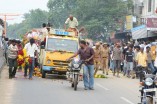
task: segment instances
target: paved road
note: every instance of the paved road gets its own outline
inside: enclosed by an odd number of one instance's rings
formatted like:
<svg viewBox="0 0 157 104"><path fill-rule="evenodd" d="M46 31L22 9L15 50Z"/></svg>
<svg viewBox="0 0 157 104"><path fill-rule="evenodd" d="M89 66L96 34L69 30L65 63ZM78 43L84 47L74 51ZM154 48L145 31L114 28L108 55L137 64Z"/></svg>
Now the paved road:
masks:
<svg viewBox="0 0 157 104"><path fill-rule="evenodd" d="M138 80L134 80L126 78L121 78L111 77L107 79L95 79L95 90L91 91L85 91L83 87L83 82L79 83L78 90L79 91L73 91L73 90L70 86L69 82L66 81L62 79L56 80L58 79L54 79L48 78L47 79L35 78L31 81L23 78L23 74L22 72L16 73L18 74L16 79L8 79L7 71L7 67L5 67L1 74L2 74L2 76L0 80L0 104L137 104L139 101L139 97L138 99L139 94L138 89Z"/></svg>

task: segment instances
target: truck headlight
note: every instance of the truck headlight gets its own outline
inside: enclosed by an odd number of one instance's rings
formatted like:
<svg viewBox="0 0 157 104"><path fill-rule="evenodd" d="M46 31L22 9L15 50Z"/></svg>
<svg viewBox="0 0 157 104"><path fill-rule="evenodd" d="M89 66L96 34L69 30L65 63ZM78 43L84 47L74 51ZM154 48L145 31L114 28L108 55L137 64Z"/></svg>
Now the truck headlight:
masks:
<svg viewBox="0 0 157 104"><path fill-rule="evenodd" d="M47 61L47 64L50 64L51 62L51 60L49 58Z"/></svg>
<svg viewBox="0 0 157 104"><path fill-rule="evenodd" d="M151 78L147 78L145 79L145 83L147 86L151 86L153 83L153 79Z"/></svg>

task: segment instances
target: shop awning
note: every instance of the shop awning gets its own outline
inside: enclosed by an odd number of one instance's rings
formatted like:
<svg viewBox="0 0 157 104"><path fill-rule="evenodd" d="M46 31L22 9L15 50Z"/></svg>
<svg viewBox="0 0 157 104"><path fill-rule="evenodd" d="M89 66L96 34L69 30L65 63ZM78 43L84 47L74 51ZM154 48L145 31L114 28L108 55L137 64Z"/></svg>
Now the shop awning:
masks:
<svg viewBox="0 0 157 104"><path fill-rule="evenodd" d="M147 34L147 27L145 25L141 25L141 26L136 27L131 30L132 34L132 39L136 39L147 38L148 37Z"/></svg>

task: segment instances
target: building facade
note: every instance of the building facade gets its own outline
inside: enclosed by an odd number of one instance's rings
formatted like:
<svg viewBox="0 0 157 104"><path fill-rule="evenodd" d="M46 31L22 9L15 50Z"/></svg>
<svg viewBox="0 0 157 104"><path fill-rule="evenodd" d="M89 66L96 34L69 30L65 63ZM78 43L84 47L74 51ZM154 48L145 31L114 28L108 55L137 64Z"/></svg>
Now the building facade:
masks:
<svg viewBox="0 0 157 104"><path fill-rule="evenodd" d="M145 38L149 37L153 37L157 36L157 12L156 14L157 8L157 0L133 0L134 2L134 4L133 15L137 17L137 23L139 27L143 25L145 25L147 30L147 33L145 35L146 37ZM141 31L140 29L139 31Z"/></svg>

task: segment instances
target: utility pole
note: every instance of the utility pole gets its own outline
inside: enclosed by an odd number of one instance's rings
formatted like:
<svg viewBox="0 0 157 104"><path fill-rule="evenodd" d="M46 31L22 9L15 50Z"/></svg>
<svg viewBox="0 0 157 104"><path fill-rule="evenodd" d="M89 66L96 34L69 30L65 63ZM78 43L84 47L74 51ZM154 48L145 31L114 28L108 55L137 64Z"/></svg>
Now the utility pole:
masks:
<svg viewBox="0 0 157 104"><path fill-rule="evenodd" d="M20 16L20 14L16 14L6 13L0 13L0 16L4 16L4 29L5 37L7 34L7 17Z"/></svg>

